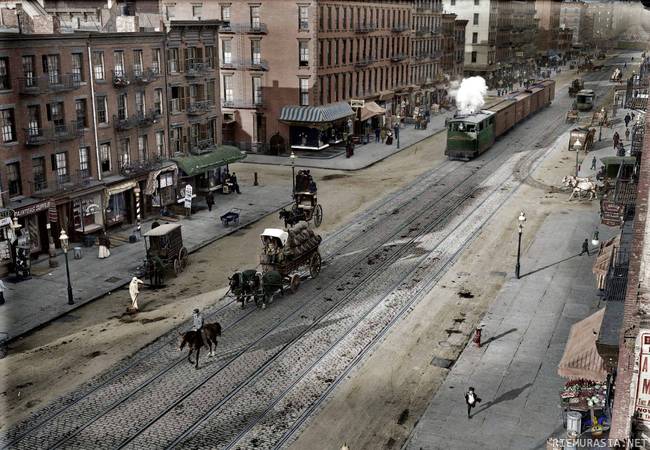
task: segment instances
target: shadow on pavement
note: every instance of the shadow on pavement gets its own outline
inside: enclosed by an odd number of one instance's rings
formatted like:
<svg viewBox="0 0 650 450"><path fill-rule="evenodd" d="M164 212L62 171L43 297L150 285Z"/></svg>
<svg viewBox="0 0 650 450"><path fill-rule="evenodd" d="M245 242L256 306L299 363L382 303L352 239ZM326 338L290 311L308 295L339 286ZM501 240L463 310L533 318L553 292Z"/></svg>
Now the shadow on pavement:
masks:
<svg viewBox="0 0 650 450"><path fill-rule="evenodd" d="M506 331L498 335L491 337L485 341L482 345L482 346L486 346L492 342L497 340L505 336L518 330L517 328L513 328L511 329Z"/></svg>

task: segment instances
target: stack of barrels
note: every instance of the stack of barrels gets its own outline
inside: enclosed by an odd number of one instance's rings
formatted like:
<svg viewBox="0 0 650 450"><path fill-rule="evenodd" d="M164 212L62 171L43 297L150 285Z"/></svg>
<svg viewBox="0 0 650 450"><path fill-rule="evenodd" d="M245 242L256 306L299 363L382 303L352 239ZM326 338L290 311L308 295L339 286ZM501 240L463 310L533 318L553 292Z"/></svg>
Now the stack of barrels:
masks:
<svg viewBox="0 0 650 450"><path fill-rule="evenodd" d="M284 248L284 255L289 259L294 259L310 251L319 245L322 240L321 236L317 235L305 224L301 224L301 225L293 229L288 230L288 238Z"/></svg>

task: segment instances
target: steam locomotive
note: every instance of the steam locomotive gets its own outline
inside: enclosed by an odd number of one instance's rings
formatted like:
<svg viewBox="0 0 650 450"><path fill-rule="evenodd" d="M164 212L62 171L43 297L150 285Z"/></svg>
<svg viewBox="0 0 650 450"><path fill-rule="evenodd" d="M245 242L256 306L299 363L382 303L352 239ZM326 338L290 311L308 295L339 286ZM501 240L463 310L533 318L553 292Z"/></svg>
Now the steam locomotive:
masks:
<svg viewBox="0 0 650 450"><path fill-rule="evenodd" d="M549 105L555 97L555 80L544 80L529 86L527 89L512 92L505 97L500 97L488 102L480 112L468 115L457 114L447 122L447 144L445 152L449 159L468 161L489 149L494 143L497 138L537 111Z"/></svg>

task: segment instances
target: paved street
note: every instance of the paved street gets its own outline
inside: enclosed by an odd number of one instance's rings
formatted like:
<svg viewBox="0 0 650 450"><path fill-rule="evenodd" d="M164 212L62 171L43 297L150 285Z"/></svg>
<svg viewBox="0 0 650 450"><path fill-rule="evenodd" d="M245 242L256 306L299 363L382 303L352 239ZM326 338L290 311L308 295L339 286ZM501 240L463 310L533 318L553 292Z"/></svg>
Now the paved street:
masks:
<svg viewBox="0 0 650 450"><path fill-rule="evenodd" d="M470 343L456 362L415 429L406 448L414 450L425 449L545 449L546 438L562 428L559 404L559 391L566 380L557 375L557 366L562 356L571 326L594 312L599 306L598 290L591 272L594 256L578 256L582 240L590 235L598 225L598 215L592 208L569 214L554 214L547 217L530 246L523 249L521 280L510 278L484 318L483 346L479 349ZM475 410L473 419L467 419L464 392L472 385L483 401ZM608 239L615 230L600 226L601 239Z"/></svg>
<svg viewBox="0 0 650 450"><path fill-rule="evenodd" d="M59 267L49 269L47 258L33 265L33 279L18 283L4 282L8 289L5 293L6 302L0 322L0 340L10 340L100 296L117 289L129 282L137 266L141 264L145 253L143 241L131 244L113 239L110 258L102 260L97 258L97 247L83 248L83 259L74 260L70 251L69 260L75 306L67 305L67 288L63 255L58 255ZM190 253L197 249L257 220L275 211L291 201L291 185L282 188L275 186L254 186L243 184L241 195L216 196L216 205L210 213L205 208L188 219L181 220L184 243ZM222 227L219 217L234 207L242 209L239 226ZM150 223L145 223L142 230L149 230ZM127 301L125 297L116 301Z"/></svg>
<svg viewBox="0 0 650 450"><path fill-rule="evenodd" d="M44 446L109 448L177 445L186 448L281 446L292 441L331 392L374 345L426 293L477 232L511 196L519 182L514 174L535 164L566 129L563 114L569 100L561 93L554 103L501 139L491 150L469 164L447 160L359 217L326 238L321 250L324 260L323 271L316 280L305 280L296 294L278 298L267 310L244 309L224 298L208 311L209 320L219 320L224 330L215 358L202 358L201 369L196 371L176 350L176 329L84 387L44 409L5 436L14 448L35 448Z"/></svg>

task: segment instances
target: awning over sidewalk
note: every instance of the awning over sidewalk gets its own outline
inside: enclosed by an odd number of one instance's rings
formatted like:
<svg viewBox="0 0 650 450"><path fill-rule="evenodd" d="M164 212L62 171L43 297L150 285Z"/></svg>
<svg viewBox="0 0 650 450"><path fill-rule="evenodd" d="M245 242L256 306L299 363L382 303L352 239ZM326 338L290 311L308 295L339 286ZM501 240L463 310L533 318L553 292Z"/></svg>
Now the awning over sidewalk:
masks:
<svg viewBox="0 0 650 450"><path fill-rule="evenodd" d="M360 120L363 121L367 120L375 116L385 114L386 110L378 105L375 101L369 101L371 102L366 102L361 110L360 116Z"/></svg>
<svg viewBox="0 0 650 450"><path fill-rule="evenodd" d="M237 147L225 145L221 145L215 150L211 152L200 155L182 156L171 158L187 176L193 176L204 173L208 170L227 165L245 158L245 155Z"/></svg>
<svg viewBox="0 0 650 450"><path fill-rule="evenodd" d="M615 248L619 247L619 240L618 236L606 241L601 248L593 265L592 272L596 276L598 288L602 290L605 289L606 278L609 271Z"/></svg>
<svg viewBox="0 0 650 450"><path fill-rule="evenodd" d="M578 379L582 378L598 382L605 380L607 373L603 360L597 350L596 343L603 318L605 309L604 308L599 310L590 316L575 324L571 328L569 337L565 347L564 353L558 367L558 375L571 379Z"/></svg>
<svg viewBox="0 0 650 450"><path fill-rule="evenodd" d="M169 161L166 166L158 170L151 172L149 172L145 188L144 194L149 196L153 195L156 189L157 185L157 179L160 174L164 172L173 171L175 180L177 177L178 167L173 162Z"/></svg>
<svg viewBox="0 0 650 450"><path fill-rule="evenodd" d="M348 117L353 116L355 113L347 102L339 102L328 105L320 106L297 106L293 105L283 107L279 121L287 123L306 123L319 124L331 122Z"/></svg>

